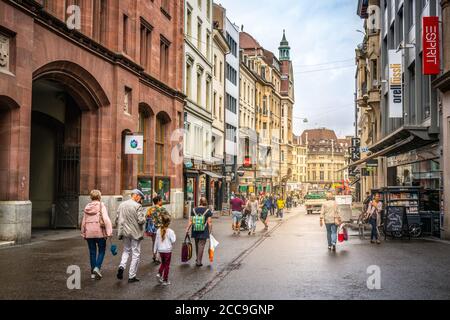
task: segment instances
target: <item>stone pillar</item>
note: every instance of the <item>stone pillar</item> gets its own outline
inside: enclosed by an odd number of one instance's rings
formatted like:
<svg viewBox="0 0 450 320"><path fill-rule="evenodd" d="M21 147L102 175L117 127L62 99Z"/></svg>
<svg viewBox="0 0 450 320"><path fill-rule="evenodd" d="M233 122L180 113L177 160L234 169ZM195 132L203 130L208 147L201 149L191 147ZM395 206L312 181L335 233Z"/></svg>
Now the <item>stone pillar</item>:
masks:
<svg viewBox="0 0 450 320"><path fill-rule="evenodd" d="M450 70L450 0L441 0L442 12L442 37L443 59L444 73Z"/></svg>

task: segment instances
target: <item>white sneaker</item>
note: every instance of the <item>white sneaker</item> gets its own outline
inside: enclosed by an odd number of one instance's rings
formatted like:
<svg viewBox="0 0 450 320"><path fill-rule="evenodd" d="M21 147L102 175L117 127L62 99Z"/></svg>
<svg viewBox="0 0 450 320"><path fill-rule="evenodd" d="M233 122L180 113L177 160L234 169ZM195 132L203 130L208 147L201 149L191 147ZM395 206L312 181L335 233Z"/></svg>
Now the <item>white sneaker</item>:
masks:
<svg viewBox="0 0 450 320"><path fill-rule="evenodd" d="M163 283L164 280L163 279L161 273L160 275L158 272L156 276L159 282Z"/></svg>
<svg viewBox="0 0 450 320"><path fill-rule="evenodd" d="M95 280L96 279L96 275L93 273L91 273L91 280Z"/></svg>
<svg viewBox="0 0 450 320"><path fill-rule="evenodd" d="M171 285L171 282L169 281L164 281L163 280L162 285L165 286Z"/></svg>
<svg viewBox="0 0 450 320"><path fill-rule="evenodd" d="M93 272L96 277L100 279L102 278L102 275L99 268L97 267L95 268L94 268Z"/></svg>

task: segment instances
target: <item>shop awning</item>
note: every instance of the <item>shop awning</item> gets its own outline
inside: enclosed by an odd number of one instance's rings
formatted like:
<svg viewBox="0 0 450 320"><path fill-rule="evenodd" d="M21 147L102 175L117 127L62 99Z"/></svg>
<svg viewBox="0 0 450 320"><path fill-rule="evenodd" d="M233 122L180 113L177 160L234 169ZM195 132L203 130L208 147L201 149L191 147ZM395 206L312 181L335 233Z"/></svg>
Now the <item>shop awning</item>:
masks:
<svg viewBox="0 0 450 320"><path fill-rule="evenodd" d="M217 174L209 171L201 171L205 174L211 177L212 178L218 179L222 179L224 177L222 176Z"/></svg>
<svg viewBox="0 0 450 320"><path fill-rule="evenodd" d="M372 153L370 156L355 162L344 168L337 171L342 171L365 163L369 160L384 156L385 157L393 156L411 151L438 141L437 135L429 134L429 127L423 126L403 126L373 145L368 148Z"/></svg>
<svg viewBox="0 0 450 320"><path fill-rule="evenodd" d="M354 167L367 162L369 160L374 159L381 156L385 156L390 152L393 150L400 148L405 145L410 143L413 141L414 137L410 137L397 143L378 152L374 153L367 157L363 159L357 161L337 171L343 171L349 168Z"/></svg>
<svg viewBox="0 0 450 320"><path fill-rule="evenodd" d="M390 149L390 152L385 155L387 156L391 156L407 152L421 147L429 144L438 140L437 135L429 134L429 127L425 126L402 126L402 127L390 134L373 145L369 147L369 150L374 153L379 152L407 138L412 137L411 143L399 146L399 147L394 149Z"/></svg>

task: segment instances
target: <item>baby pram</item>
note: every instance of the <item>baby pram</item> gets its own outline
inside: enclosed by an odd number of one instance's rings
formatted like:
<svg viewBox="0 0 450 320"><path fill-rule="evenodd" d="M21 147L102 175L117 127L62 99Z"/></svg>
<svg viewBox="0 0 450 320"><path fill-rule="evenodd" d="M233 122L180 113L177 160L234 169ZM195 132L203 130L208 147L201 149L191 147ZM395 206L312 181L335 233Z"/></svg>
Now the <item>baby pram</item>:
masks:
<svg viewBox="0 0 450 320"><path fill-rule="evenodd" d="M243 231L247 231L249 230L247 220L248 222L248 217L250 213L246 210L243 211L243 216L241 221L240 230Z"/></svg>

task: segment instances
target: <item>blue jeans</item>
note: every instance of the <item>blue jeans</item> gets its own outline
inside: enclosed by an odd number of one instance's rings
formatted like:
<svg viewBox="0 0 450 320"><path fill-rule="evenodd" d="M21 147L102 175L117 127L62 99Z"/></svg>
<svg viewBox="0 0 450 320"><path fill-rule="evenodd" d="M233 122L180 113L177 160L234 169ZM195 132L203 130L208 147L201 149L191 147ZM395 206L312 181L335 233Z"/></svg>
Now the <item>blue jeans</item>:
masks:
<svg viewBox="0 0 450 320"><path fill-rule="evenodd" d="M337 241L337 225L334 223L327 223L326 226L327 234L328 246L335 246Z"/></svg>
<svg viewBox="0 0 450 320"><path fill-rule="evenodd" d="M376 240L378 240L378 234L377 223L377 219L373 218L371 218L369 219L369 223L372 227L371 234L371 241Z"/></svg>
<svg viewBox="0 0 450 320"><path fill-rule="evenodd" d="M106 239L102 238L93 238L91 239L87 239L90 257L91 271L93 271L97 266L100 270L104 259L106 248ZM97 252L97 247L98 249L98 255Z"/></svg>
<svg viewBox="0 0 450 320"><path fill-rule="evenodd" d="M243 217L243 216L242 212L238 211L232 211L232 215L234 224L236 224L240 223Z"/></svg>

